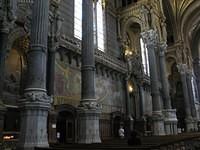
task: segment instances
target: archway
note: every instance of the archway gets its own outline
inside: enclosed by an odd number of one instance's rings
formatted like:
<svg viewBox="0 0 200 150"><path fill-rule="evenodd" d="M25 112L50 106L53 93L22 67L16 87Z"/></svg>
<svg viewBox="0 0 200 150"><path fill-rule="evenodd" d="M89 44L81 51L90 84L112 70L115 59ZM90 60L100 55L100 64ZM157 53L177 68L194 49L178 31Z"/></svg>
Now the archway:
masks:
<svg viewBox="0 0 200 150"><path fill-rule="evenodd" d="M121 112L112 112L111 115L111 127L112 131L111 129L112 133L112 137L119 137L119 135L118 131L120 127L120 125L124 126L124 120L123 116Z"/></svg>
<svg viewBox="0 0 200 150"><path fill-rule="evenodd" d="M72 143L76 142L77 132L77 125L76 110L73 106L69 105L60 105L62 106L58 106L57 111L58 112L57 117L56 129L57 135L57 139L59 143Z"/></svg>

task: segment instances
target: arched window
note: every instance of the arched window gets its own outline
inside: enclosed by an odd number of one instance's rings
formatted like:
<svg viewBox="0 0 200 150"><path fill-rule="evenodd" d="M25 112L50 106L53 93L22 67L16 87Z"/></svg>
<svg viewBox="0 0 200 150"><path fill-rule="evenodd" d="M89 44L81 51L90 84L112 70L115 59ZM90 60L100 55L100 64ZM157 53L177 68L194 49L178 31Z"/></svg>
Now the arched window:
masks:
<svg viewBox="0 0 200 150"><path fill-rule="evenodd" d="M74 36L79 39L81 40L82 38L82 0L74 0Z"/></svg>
<svg viewBox="0 0 200 150"><path fill-rule="evenodd" d="M99 50L104 51L104 22L103 5L102 0L98 0L96 8L97 21L97 25L94 25L94 27L98 28L94 30L98 31L97 32L97 41L96 41L98 45L97 46ZM82 0L74 0L75 2L74 7L75 5L74 12L74 36L79 39L81 40L82 38ZM95 20L94 19L94 24L95 24Z"/></svg>
<svg viewBox="0 0 200 150"><path fill-rule="evenodd" d="M97 37L98 49L102 51L104 51L104 27L103 29L104 24L103 11L102 0L98 0L97 5Z"/></svg>
<svg viewBox="0 0 200 150"><path fill-rule="evenodd" d="M143 70L145 74L145 75L150 76L149 66L148 51L145 43L144 43L142 38L140 38L141 53L142 58L142 62L144 70Z"/></svg>
<svg viewBox="0 0 200 150"><path fill-rule="evenodd" d="M195 80L193 76L191 79L192 88L192 92L194 99L194 101L197 101L198 96L196 90L196 85L195 87L196 83L195 85Z"/></svg>

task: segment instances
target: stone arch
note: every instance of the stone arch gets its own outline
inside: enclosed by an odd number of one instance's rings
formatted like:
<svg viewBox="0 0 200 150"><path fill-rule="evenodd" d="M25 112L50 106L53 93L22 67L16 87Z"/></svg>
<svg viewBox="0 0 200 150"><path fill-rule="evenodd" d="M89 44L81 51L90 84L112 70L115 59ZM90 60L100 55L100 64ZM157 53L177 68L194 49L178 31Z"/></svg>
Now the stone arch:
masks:
<svg viewBox="0 0 200 150"><path fill-rule="evenodd" d="M128 17L124 19L121 23L121 31L122 41L124 39L126 34L126 30L128 29L130 25L136 23L140 25L141 32L142 31L144 30L143 23L142 19L138 17L134 16L130 16L132 17Z"/></svg>
<svg viewBox="0 0 200 150"><path fill-rule="evenodd" d="M181 31L182 35L181 35L184 40L186 44L190 46L191 53L193 58L197 56L200 58L200 45L195 43L199 43L200 41L200 24L199 26L200 20L200 1L193 1L185 11L183 14L182 18L181 27Z"/></svg>
<svg viewBox="0 0 200 150"><path fill-rule="evenodd" d="M73 143L77 141L78 130L77 117L77 110L74 106L67 104L62 104L64 105L59 105L55 106L56 111L57 115L56 123L57 128L56 129L57 135L59 132L59 136L58 141L61 143Z"/></svg>

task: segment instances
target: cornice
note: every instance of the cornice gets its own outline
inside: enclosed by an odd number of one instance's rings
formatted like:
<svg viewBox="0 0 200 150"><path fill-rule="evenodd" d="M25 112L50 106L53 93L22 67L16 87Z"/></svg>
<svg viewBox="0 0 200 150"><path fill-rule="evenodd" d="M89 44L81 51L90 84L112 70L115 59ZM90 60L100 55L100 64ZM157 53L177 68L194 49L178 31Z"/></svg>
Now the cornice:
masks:
<svg viewBox="0 0 200 150"><path fill-rule="evenodd" d="M122 61L121 61L114 57L109 55L106 53L99 50L95 50L95 58L96 62L97 62L108 67L109 68L110 68L124 74L127 72L127 68L126 64ZM77 38L73 38L65 37L66 38L61 38L59 46L62 47L74 52L80 55L81 55L81 41L76 39Z"/></svg>

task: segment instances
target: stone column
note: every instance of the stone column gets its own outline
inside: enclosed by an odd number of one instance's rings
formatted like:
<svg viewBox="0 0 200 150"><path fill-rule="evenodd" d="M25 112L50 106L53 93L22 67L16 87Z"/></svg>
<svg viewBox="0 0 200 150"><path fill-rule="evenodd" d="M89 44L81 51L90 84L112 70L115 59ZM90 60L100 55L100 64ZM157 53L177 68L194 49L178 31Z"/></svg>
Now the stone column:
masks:
<svg viewBox="0 0 200 150"><path fill-rule="evenodd" d="M187 77L186 76L187 80L187 83L189 98L191 105L191 114L193 118L194 131L195 129L197 132L197 113L195 103L195 95L193 94L192 75L193 77L192 71L188 71L186 75Z"/></svg>
<svg viewBox="0 0 200 150"><path fill-rule="evenodd" d="M158 70L157 66L156 57L155 51L157 46L157 35L156 31L152 30L151 30L141 33L143 39L147 46L148 51L148 55L150 68L150 76L151 86L152 104L153 109L152 107L153 113L152 111L153 129L153 134L156 135L165 135L164 126L164 122L163 118L161 101L160 96L159 87Z"/></svg>
<svg viewBox="0 0 200 150"><path fill-rule="evenodd" d="M166 134L177 134L177 124L176 109L172 109L171 105L171 101L169 91L169 85L168 80L166 75L167 75L166 65L165 54L167 47L166 43L161 43L160 45L159 58L160 68L160 72L162 88L162 95L164 103L164 109L163 111L165 123L165 130Z"/></svg>
<svg viewBox="0 0 200 150"><path fill-rule="evenodd" d="M17 6L16 1L12 0L8 1L10 2L5 1L1 1L0 6L0 44L0 142L2 141L4 121L4 115L6 111L6 108L3 102L3 88L4 84L5 68L5 62L7 51L7 44L9 32L12 28L15 20L16 19L15 15L16 7Z"/></svg>
<svg viewBox="0 0 200 150"><path fill-rule="evenodd" d="M142 118L144 114L144 99L145 101L144 94L144 88L142 84L143 83L139 83L139 90L140 100L140 104L141 106L140 107L141 111L139 112L142 114L140 114Z"/></svg>
<svg viewBox="0 0 200 150"><path fill-rule="evenodd" d="M178 64L177 67L179 72L181 76L182 88L183 88L184 100L185 108L186 116L185 120L186 126L186 131L188 132L192 130L193 130L194 126L193 124L193 120L191 110L191 104L190 102L188 90L187 79L186 75L187 71L187 65L185 64Z"/></svg>
<svg viewBox="0 0 200 150"><path fill-rule="evenodd" d="M198 58L194 58L193 61L194 73L197 79L196 79L198 91L198 92L200 96L200 58L196 57Z"/></svg>
<svg viewBox="0 0 200 150"><path fill-rule="evenodd" d="M126 126L125 124L126 128L125 126L126 131L124 132L129 133L133 130L134 126L134 121L131 115L131 104L130 100L129 85L128 83L129 79L129 75L127 75L125 79L125 83L126 97ZM129 136L129 134L125 134L128 136Z"/></svg>
<svg viewBox="0 0 200 150"><path fill-rule="evenodd" d="M33 4L32 12L31 33L30 37L31 41L30 45L30 49L27 53L27 78L26 87L24 91L24 98L19 101L19 105L21 112L21 124L20 137L18 146L19 150L32 150L36 147L49 147L47 133L47 120L48 112L50 108L50 99L46 93L46 68L47 46L48 28L49 6L49 0L35 0Z"/></svg>
<svg viewBox="0 0 200 150"><path fill-rule="evenodd" d="M79 137L78 142L81 143L100 143L101 141L99 133L99 121L100 111L98 107L96 98L95 97L95 65L94 48L93 15L93 0L84 0L82 4L82 22L83 20L82 26L83 30L82 35L82 53L81 80L81 91L81 99L79 108L78 113L79 111Z"/></svg>

